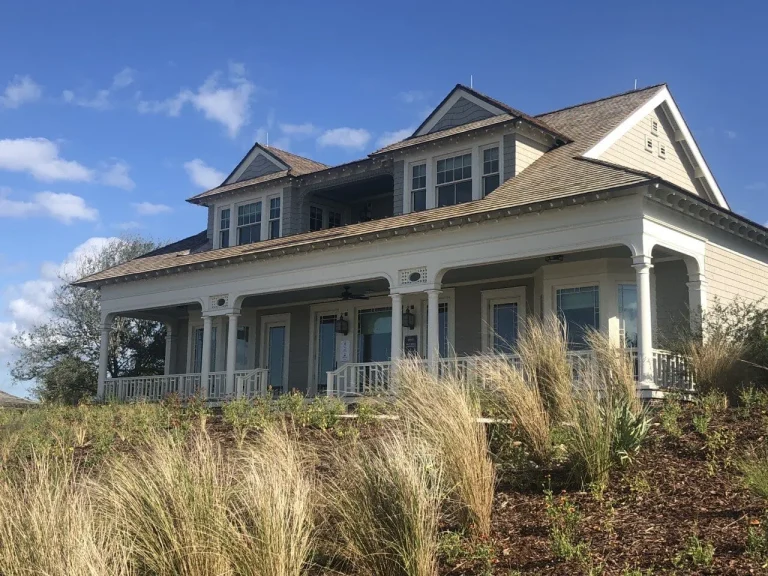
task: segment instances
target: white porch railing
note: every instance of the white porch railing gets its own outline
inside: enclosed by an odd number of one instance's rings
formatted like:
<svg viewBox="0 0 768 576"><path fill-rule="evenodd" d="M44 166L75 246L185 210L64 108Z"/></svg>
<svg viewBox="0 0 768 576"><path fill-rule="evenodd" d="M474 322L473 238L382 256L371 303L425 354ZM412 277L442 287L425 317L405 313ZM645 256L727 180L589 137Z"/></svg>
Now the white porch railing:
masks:
<svg viewBox="0 0 768 576"><path fill-rule="evenodd" d="M354 363L344 364L336 370L327 373L327 396L354 396L370 394L390 394L395 392L390 384L391 362ZM655 384L660 388L671 388L687 390L693 390L693 376L686 358L664 350L654 350L653 364ZM461 356L440 359L438 365L438 374L442 376L451 376L463 379L473 379L476 368L482 356ZM568 351L568 358L576 374L587 363L592 359L592 351ZM515 355L504 356L519 369L520 357ZM634 361L636 375L637 373L637 351L633 349L628 351ZM428 362L424 360L425 368Z"/></svg>
<svg viewBox="0 0 768 576"><path fill-rule="evenodd" d="M237 397L241 397L252 398L266 395L268 386L268 369L264 368L258 368L248 372L236 373L235 384L235 393Z"/></svg>
<svg viewBox="0 0 768 576"><path fill-rule="evenodd" d="M201 388L201 373L132 377L109 379L105 380L105 399L111 399L123 402L143 400L150 401L158 401L170 395L178 395L182 400L196 395L208 401L220 401L226 399L226 372L214 372L209 374L207 386ZM254 371L235 371L235 383L247 376L252 375Z"/></svg>

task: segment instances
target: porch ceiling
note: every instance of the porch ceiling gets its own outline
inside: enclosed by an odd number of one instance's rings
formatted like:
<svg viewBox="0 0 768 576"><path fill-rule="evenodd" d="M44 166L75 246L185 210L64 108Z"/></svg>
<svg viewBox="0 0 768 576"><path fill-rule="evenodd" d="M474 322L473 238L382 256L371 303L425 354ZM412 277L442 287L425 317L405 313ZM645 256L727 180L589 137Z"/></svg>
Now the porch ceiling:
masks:
<svg viewBox="0 0 768 576"><path fill-rule="evenodd" d="M393 195L393 179L392 175L385 174L373 178L369 178L338 186L316 190L312 193L314 197L323 198L337 202L348 203L352 203L362 199L386 194Z"/></svg>
<svg viewBox="0 0 768 576"><path fill-rule="evenodd" d="M459 283L479 281L505 277L531 275L539 268L547 263L543 257L520 260L452 269L445 273L443 280L444 285ZM628 247L616 246L595 250L567 253L565 251L561 254L564 262L575 262L606 258L628 258L632 255Z"/></svg>
<svg viewBox="0 0 768 576"><path fill-rule="evenodd" d="M251 296L245 297L241 307L281 306L305 302L328 301L339 300L345 285L350 285L350 292L356 295L365 294L363 295L389 294L389 282L384 279L373 279L366 281L353 283L349 282L333 285L297 290Z"/></svg>

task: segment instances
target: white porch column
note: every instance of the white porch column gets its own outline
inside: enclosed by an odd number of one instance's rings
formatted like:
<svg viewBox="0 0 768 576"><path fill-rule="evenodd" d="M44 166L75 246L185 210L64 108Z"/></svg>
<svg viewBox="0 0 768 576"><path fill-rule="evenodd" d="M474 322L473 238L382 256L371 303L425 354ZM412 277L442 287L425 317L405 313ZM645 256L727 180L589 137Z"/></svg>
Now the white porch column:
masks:
<svg viewBox="0 0 768 576"><path fill-rule="evenodd" d="M207 396L209 375L210 374L211 356L211 338L213 317L204 314L203 319L203 334L201 366L201 371L200 388L206 398Z"/></svg>
<svg viewBox="0 0 768 576"><path fill-rule="evenodd" d="M636 271L636 279L638 303L638 381L640 386L644 388L655 388L654 379L652 334L651 291L650 279L651 257L644 255L633 256L633 266Z"/></svg>
<svg viewBox="0 0 768 576"><path fill-rule="evenodd" d="M104 401L105 389L105 384L107 372L110 334L113 316L109 315L102 318L101 327L99 365L97 389L97 398Z"/></svg>
<svg viewBox="0 0 768 576"><path fill-rule="evenodd" d="M691 329L696 333L701 329L702 316L706 309L707 300L706 285L706 280L703 274L695 273L689 273L688 276L689 281L687 282L689 302L689 312Z"/></svg>
<svg viewBox="0 0 768 576"><path fill-rule="evenodd" d="M402 356L402 343L403 339L402 324L402 295L398 293L390 294L392 301L392 314L391 319L392 323L391 336L391 358L393 370Z"/></svg>
<svg viewBox="0 0 768 576"><path fill-rule="evenodd" d="M229 321L227 335L226 375L226 389L225 393L228 398L235 397L235 373L236 363L237 341L237 334L239 313L233 313L228 315Z"/></svg>
<svg viewBox="0 0 768 576"><path fill-rule="evenodd" d="M441 291L437 289L431 289L426 291L428 296L428 312L427 316L428 332L428 361L431 371L436 375L438 371L439 351L439 298Z"/></svg>
<svg viewBox="0 0 768 576"><path fill-rule="evenodd" d="M164 375L169 376L172 372L172 363L174 359L176 348L177 333L176 329L175 322L166 322L166 339L164 365Z"/></svg>

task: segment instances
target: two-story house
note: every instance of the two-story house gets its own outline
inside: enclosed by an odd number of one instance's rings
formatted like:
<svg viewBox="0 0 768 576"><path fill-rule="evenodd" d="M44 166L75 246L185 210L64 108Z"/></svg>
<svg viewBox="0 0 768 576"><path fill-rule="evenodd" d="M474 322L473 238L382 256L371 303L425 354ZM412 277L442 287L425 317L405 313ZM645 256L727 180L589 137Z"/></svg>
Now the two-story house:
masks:
<svg viewBox="0 0 768 576"><path fill-rule="evenodd" d="M387 389L391 363L405 354L419 354L435 370L450 363L469 363L480 352L511 353L528 316L557 312L567 322L570 345L578 355L586 328L599 328L638 357L638 387L645 396L679 376L675 358L659 348L676 323L693 321L716 297L758 300L768 292L768 230L732 212L666 85L652 86L532 117L462 85L456 86L411 136L351 163L331 167L266 145L256 144L221 185L187 200L208 210L206 231L80 281L78 285L100 290L103 319L99 396L158 398L171 391L186 395L199 389L211 399L293 389L313 394L353 394ZM168 330L165 375L152 378L106 379L109 325L116 314L165 321Z"/></svg>

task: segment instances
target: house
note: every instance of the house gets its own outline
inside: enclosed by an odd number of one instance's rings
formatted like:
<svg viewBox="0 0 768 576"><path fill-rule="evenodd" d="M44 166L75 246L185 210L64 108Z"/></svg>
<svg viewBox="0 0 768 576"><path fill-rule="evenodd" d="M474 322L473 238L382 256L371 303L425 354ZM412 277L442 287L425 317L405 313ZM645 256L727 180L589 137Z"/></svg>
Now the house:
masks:
<svg viewBox="0 0 768 576"><path fill-rule="evenodd" d="M103 319L98 394L125 399L201 391L211 400L292 389L314 394L354 394L388 389L391 362L407 354L420 354L432 369L471 364L473 355L487 350L510 354L527 317L557 311L567 322L573 355L582 354L584 330L597 327L637 357L638 389L649 397L661 386L684 383L683 361L662 349L665 337L682 322L691 322L717 298L758 300L768 292L768 230L732 212L666 85L658 85L532 116L460 84L453 89L411 136L344 165L329 166L257 142L221 185L187 200L207 209L207 230L134 260L79 280L77 285L100 290ZM108 379L106 365L110 323L117 314L166 322L168 333L164 376Z"/></svg>

